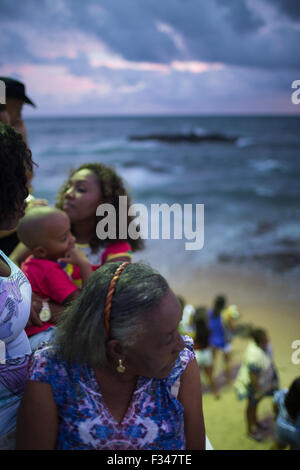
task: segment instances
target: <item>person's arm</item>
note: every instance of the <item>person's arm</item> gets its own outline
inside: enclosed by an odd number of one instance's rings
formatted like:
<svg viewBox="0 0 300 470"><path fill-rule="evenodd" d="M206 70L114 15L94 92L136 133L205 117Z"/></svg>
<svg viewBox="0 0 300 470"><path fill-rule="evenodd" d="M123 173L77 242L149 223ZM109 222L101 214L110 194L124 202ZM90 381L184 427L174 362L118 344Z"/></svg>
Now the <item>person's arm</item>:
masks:
<svg viewBox="0 0 300 470"><path fill-rule="evenodd" d="M275 403L273 403L273 407L274 417L276 421L279 411L278 405Z"/></svg>
<svg viewBox="0 0 300 470"><path fill-rule="evenodd" d="M50 320L56 323L58 318L65 308L64 305L56 303L48 299L44 299L32 291L31 305L30 316L28 322L26 326L42 326L43 322L40 320L39 315L43 305L43 301L46 300L49 306L51 314Z"/></svg>
<svg viewBox="0 0 300 470"><path fill-rule="evenodd" d="M91 265L84 252L78 248L74 247L67 253L65 257L61 258L58 259L58 262L64 262L73 264L78 266L81 274L82 284L84 287L90 277L93 273L94 272Z"/></svg>
<svg viewBox="0 0 300 470"><path fill-rule="evenodd" d="M65 304L59 304L52 301L48 301L49 309L50 307L51 316L50 321L51 321L56 324L57 321L60 316L65 309Z"/></svg>
<svg viewBox="0 0 300 470"><path fill-rule="evenodd" d="M233 332L236 328L236 323L234 319L230 317L229 316L228 323L228 328Z"/></svg>
<svg viewBox="0 0 300 470"><path fill-rule="evenodd" d="M59 424L57 407L53 395L51 385L47 383L28 381L18 412L17 426L16 445L16 450L54 450L56 446Z"/></svg>
<svg viewBox="0 0 300 470"><path fill-rule="evenodd" d="M16 265L20 266L23 261L31 254L31 252L24 244L20 242L14 249L10 255L9 257Z"/></svg>
<svg viewBox="0 0 300 470"><path fill-rule="evenodd" d="M279 406L280 401L280 397L282 393L283 392L277 391L276 391L273 396L273 406L274 418L276 421L279 413L280 405Z"/></svg>
<svg viewBox="0 0 300 470"><path fill-rule="evenodd" d="M32 291L31 304L30 314L27 326L34 326L32 325L38 326L42 326L43 324L39 317L39 314L42 308L42 305L43 299Z"/></svg>
<svg viewBox="0 0 300 470"><path fill-rule="evenodd" d="M180 378L180 386L178 395L178 399L184 407L184 423L186 443L186 450L205 450L205 429L202 406L202 394L199 370L196 359L193 359L187 366Z"/></svg>

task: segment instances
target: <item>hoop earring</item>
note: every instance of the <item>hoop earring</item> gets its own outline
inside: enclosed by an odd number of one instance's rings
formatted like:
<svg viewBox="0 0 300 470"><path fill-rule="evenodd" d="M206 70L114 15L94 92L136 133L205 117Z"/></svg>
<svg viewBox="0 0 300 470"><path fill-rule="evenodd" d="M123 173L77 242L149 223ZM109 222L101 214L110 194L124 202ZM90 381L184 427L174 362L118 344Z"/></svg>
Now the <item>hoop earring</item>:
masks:
<svg viewBox="0 0 300 470"><path fill-rule="evenodd" d="M116 370L120 373L124 373L126 369L123 365L122 362L121 358L120 360L119 358L119 364L116 369L118 369Z"/></svg>

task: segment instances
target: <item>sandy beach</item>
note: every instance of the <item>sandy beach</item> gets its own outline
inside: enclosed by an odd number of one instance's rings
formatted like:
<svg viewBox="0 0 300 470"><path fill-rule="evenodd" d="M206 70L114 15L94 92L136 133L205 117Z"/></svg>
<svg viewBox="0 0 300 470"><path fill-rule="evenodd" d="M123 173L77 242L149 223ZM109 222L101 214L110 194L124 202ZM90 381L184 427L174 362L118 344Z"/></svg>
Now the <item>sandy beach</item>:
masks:
<svg viewBox="0 0 300 470"><path fill-rule="evenodd" d="M205 269L201 270L183 285L175 277L170 283L175 292L184 296L186 300L194 305L201 305L210 306L216 294L223 293L227 296L229 304L237 304L241 314L240 323L249 324L267 329L273 349L275 362L279 375L281 388L288 387L294 378L300 375L300 365L293 364L291 356L294 351L291 346L292 342L296 339L300 340L299 292L297 284L286 277L251 269L232 268L224 265L209 270ZM259 443L250 439L246 435L245 410L246 402L237 399L232 385L226 385L222 369L222 358L218 357L216 367L217 381L220 386L221 399L217 400L210 392L205 382L205 377L202 377L204 414L207 434L215 450L249 450L253 449L262 450L270 449L273 443L272 434L273 421L272 406L272 398L263 399L258 408L258 418L269 425L269 429L263 432L264 438L263 442ZM237 373L244 351L248 342L248 338L236 337L233 341L232 362L233 376Z"/></svg>

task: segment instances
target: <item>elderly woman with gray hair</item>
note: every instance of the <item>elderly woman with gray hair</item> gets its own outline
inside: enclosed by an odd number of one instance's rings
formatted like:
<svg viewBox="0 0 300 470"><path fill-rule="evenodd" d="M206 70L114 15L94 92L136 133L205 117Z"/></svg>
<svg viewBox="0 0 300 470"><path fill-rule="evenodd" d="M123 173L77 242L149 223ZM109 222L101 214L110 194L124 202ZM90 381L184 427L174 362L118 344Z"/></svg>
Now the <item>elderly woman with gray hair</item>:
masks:
<svg viewBox="0 0 300 470"><path fill-rule="evenodd" d="M176 297L163 277L147 265L140 263L118 263L112 262L104 265L93 274L79 298L73 302L60 318L54 342L50 345L37 350L33 356L29 372L29 379L20 409L17 432L17 449L104 449L108 450L157 449L205 449L205 433L202 409L202 398L199 372L190 337L181 337L177 330L181 318L181 309Z"/></svg>

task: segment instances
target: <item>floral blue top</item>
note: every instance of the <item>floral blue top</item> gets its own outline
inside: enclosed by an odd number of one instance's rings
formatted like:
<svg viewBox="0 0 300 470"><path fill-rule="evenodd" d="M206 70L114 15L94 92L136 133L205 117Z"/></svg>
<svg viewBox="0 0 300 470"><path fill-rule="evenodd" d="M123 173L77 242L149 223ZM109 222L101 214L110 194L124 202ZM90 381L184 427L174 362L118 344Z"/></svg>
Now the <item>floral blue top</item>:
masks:
<svg viewBox="0 0 300 470"><path fill-rule="evenodd" d="M120 424L114 419L104 402L92 368L85 366L68 364L58 357L54 345L47 346L36 351L32 357L29 372L29 379L34 381L45 382L51 385L59 416L59 431L56 449L132 450L136 449L157 450L181 450L185 448L183 405L176 399L181 375L189 362L195 357L193 349L193 340L186 335L184 339L186 347L181 352L169 376L163 380L139 376L128 410Z"/></svg>

